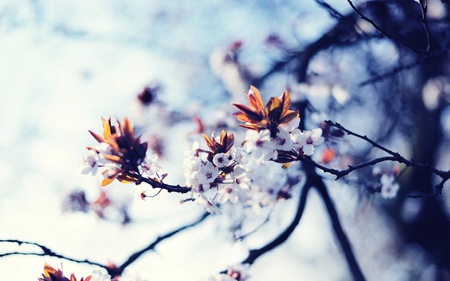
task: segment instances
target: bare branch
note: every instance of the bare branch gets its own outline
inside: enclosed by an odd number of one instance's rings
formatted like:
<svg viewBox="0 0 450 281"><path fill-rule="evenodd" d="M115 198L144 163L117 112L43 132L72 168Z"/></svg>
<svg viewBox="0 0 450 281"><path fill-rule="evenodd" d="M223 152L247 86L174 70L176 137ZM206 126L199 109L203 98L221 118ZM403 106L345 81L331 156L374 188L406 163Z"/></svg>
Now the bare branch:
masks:
<svg viewBox="0 0 450 281"><path fill-rule="evenodd" d="M273 240L264 246L258 249L253 249L249 251L249 256L240 263L245 264L252 264L261 256L281 245L287 240L294 231L298 225L303 214L306 205L307 197L309 191L312 185L305 184L300 194L299 199L297 211L290 225Z"/></svg>
<svg viewBox="0 0 450 281"><path fill-rule="evenodd" d="M319 193L325 205L332 224L333 229L340 246L344 254L351 273L354 281L361 281L366 280L364 275L361 269L353 252L352 247L342 226L337 212L325 185L321 178L317 177L315 186Z"/></svg>
<svg viewBox="0 0 450 281"><path fill-rule="evenodd" d="M128 259L121 265L117 267L110 270L109 273L113 276L121 275L126 268L140 258L144 254L150 251L154 250L157 245L167 239L189 228L196 226L205 220L210 214L205 212L200 218L193 222L189 224L185 225L165 234L160 236L154 241L144 248L130 255Z"/></svg>
<svg viewBox="0 0 450 281"><path fill-rule="evenodd" d="M328 120L324 122L330 126L338 128L345 132L349 135L352 135L369 143L374 147L379 149L385 152L391 156L377 158L372 160L348 167L347 169L341 171L325 167L309 159L301 159L302 161L312 165L326 172L337 176L337 178L344 176L355 170L372 165L380 162L387 161L393 161L398 162L404 164L409 167L413 167L426 170L440 177L442 182L435 186L435 194L441 194L443 187L444 183L450 179L450 170L447 171L439 170L427 163L419 163L413 160L414 159L409 160L404 157L397 152L395 152L385 147L365 136L356 133L344 127L339 123Z"/></svg>
<svg viewBox="0 0 450 281"><path fill-rule="evenodd" d="M78 259L70 257L57 253L46 246L35 242L25 241L14 239L1 239L0 243L17 243L19 246L24 245L31 245L36 247L43 252L39 253L40 252L25 252L17 251L2 253L0 254L0 258L10 256L16 255L31 256L45 256L54 257L73 262L87 264L97 266L109 270L108 266L103 264L86 259Z"/></svg>
<svg viewBox="0 0 450 281"><path fill-rule="evenodd" d="M354 4L351 0L347 0L347 1L355 13L362 19L366 21L372 25L378 32L387 38L392 40L395 41L401 45L406 47L416 53L422 55L426 56L429 55L428 47L426 51L418 49L406 43L397 36L388 32L382 28L371 19L364 15Z"/></svg>

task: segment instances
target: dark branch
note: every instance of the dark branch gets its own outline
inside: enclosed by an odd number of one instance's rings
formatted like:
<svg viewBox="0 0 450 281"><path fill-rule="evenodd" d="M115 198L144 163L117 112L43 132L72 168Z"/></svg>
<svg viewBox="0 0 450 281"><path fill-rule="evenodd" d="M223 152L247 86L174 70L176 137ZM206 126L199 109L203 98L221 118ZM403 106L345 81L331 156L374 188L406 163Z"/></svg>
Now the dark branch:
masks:
<svg viewBox="0 0 450 281"><path fill-rule="evenodd" d="M322 0L316 0L316 3L328 11L331 17L338 19L340 19L344 17L340 12L335 9L330 5L324 1Z"/></svg>
<svg viewBox="0 0 450 281"><path fill-rule="evenodd" d="M427 51L426 51L418 49L408 44L403 41L397 36L388 32L382 28L371 19L364 15L354 4L351 0L347 0L347 1L355 13L362 19L366 21L372 25L379 33L389 39L394 41L418 54L426 56L429 55L428 49Z"/></svg>
<svg viewBox="0 0 450 281"><path fill-rule="evenodd" d="M327 173L329 173L335 175L337 180L347 175L356 170L366 167L374 165L381 162L390 161L397 161L397 158L392 156L386 156L388 157L384 157L376 158L366 162L359 163L355 165L348 166L348 168L343 170L339 170L331 168L326 167L314 161L309 158L301 158L300 160L305 163L312 165L317 168Z"/></svg>
<svg viewBox="0 0 450 281"><path fill-rule="evenodd" d="M136 183L137 186L143 182L147 184L148 184L154 188L159 189L163 189L169 192L169 193L174 192L184 194L192 191L192 189L188 187L177 185L172 185L161 182L163 181L158 181L153 179L144 177L136 173L129 173L126 175L136 179L137 179L135 183Z"/></svg>
<svg viewBox="0 0 450 281"><path fill-rule="evenodd" d="M178 228L170 232L160 236L154 241L144 248L130 255L128 259L124 263L118 267L112 269L108 269L108 273L112 276L116 276L121 275L126 268L131 264L137 260L144 254L147 252L154 250L157 245L167 239L189 228L193 227L197 225L206 219L209 215L209 213L204 213L200 218L195 221L191 223Z"/></svg>
<svg viewBox="0 0 450 281"><path fill-rule="evenodd" d="M16 255L33 256L47 256L54 257L73 262L78 263L82 263L97 266L109 270L108 266L103 264L86 259L77 259L73 258L57 253L46 246L38 243L13 239L5 239L0 241L0 243L16 243L20 246L24 244L34 246L38 248L38 249L42 251L41 253L37 252L20 252L18 251L2 253L0 254L0 258L3 257Z"/></svg>
<svg viewBox="0 0 450 281"><path fill-rule="evenodd" d="M419 163L414 161L413 159L409 160L404 157L397 152L395 152L385 147L365 136L356 133L344 127L339 123L328 120L327 119L326 124L337 128L341 130L350 135L354 136L367 142L374 147L379 149L385 152L391 156L382 157L374 159L370 161L361 163L353 166L341 171L325 167L311 160L307 159L300 159L304 162L312 165L326 172L337 176L337 178L344 176L355 170L384 161L393 161L401 163L409 167L413 167L426 170L440 177L441 178L441 182L435 186L435 194L441 194L443 189L444 183L450 179L450 170L448 171L439 170L427 163Z"/></svg>
<svg viewBox="0 0 450 281"><path fill-rule="evenodd" d="M258 249L253 249L249 251L249 255L242 262L242 264L252 264L261 256L281 245L287 240L294 231L299 223L304 211L306 205L307 197L309 191L312 186L306 183L301 192L299 198L298 206L297 211L294 218L288 227L273 240L264 246Z"/></svg>
<svg viewBox="0 0 450 281"><path fill-rule="evenodd" d="M325 205L332 224L333 229L337 239L339 242L341 249L344 253L348 265L354 281L361 281L366 280L353 252L351 245L341 225L340 220L333 202L332 201L325 185L322 179L318 177L317 178L315 186L319 193Z"/></svg>

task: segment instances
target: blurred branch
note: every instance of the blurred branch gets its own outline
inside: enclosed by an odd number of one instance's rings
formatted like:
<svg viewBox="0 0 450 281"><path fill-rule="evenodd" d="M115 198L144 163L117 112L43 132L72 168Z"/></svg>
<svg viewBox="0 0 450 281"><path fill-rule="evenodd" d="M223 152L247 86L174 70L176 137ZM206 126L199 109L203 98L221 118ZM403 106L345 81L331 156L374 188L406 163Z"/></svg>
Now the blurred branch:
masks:
<svg viewBox="0 0 450 281"><path fill-rule="evenodd" d="M391 77L403 71L408 70L421 64L425 62L427 60L423 59L419 59L417 60L412 62L408 64L402 65L397 66L386 72L375 76L371 78L359 83L358 86L360 87L370 85L374 83L379 82L383 80Z"/></svg>
<svg viewBox="0 0 450 281"><path fill-rule="evenodd" d="M356 133L344 127L338 123L328 120L324 122L330 126L338 128L348 134L354 136L367 142L373 146L389 154L390 156L376 158L369 161L350 166L347 169L341 170L334 169L326 167L306 157L299 159L303 162L311 165L325 172L336 176L336 180L356 170L382 162L387 161L395 161L404 164L409 167L414 167L426 170L440 177L441 181L435 186L434 194L424 194L424 196L436 195L441 194L444 186L444 183L450 179L450 170L448 171L439 170L429 164L415 162L413 159L409 160L404 157L397 152L395 152L385 147L365 136ZM422 195L413 195L413 197L419 197Z"/></svg>
<svg viewBox="0 0 450 281"><path fill-rule="evenodd" d="M258 249L254 249L250 250L248 256L240 263L245 264L252 264L261 256L281 245L287 240L294 231L298 225L303 214L306 205L308 193L312 186L306 183L300 194L299 199L297 210L296 214L295 214L294 218L288 227L273 240L264 246Z"/></svg>
<svg viewBox="0 0 450 281"><path fill-rule="evenodd" d="M430 34L428 26L427 17L426 18L427 10L427 0L421 0L417 3L420 5L421 15L421 22L425 32L426 36L426 40L427 44L426 46L426 50L427 54L429 52L431 47L430 38Z"/></svg>
<svg viewBox="0 0 450 281"><path fill-rule="evenodd" d="M165 234L160 236L154 241L144 248L130 255L128 259L124 263L118 267L108 269L108 273L113 276L117 276L122 274L125 269L131 264L140 258L144 253L154 250L157 245L161 242L189 228L196 226L205 220L210 214L205 212L200 218L193 222L189 224L185 225Z"/></svg>
<svg viewBox="0 0 450 281"><path fill-rule="evenodd" d="M209 215L209 213L204 213L200 218L193 222L189 224L180 227L172 231L160 236L154 241L144 248L130 255L128 259L124 263L118 267L113 267L103 264L86 259L80 259L72 258L62 254L57 253L46 246L38 243L13 239L4 239L0 240L0 243L17 243L19 246L23 244L35 246L42 251L41 253L37 252L22 252L16 251L12 252L0 253L0 258L3 257L16 255L29 256L45 256L58 258L69 261L77 263L81 263L96 266L103 268L112 276L117 276L121 275L126 268L131 264L137 260L145 253L154 249L158 244L171 237L189 228L193 227L197 225L206 219Z"/></svg>
<svg viewBox="0 0 450 281"><path fill-rule="evenodd" d="M355 13L362 19L366 21L372 25L378 32L387 38L392 40L400 44L401 45L406 47L416 53L421 55L428 56L429 54L429 35L427 31L427 50L422 50L418 49L411 45L406 43L400 38L394 34L390 33L382 28L373 20L364 15L354 4L351 0L347 0L347 1Z"/></svg>
<svg viewBox="0 0 450 281"><path fill-rule="evenodd" d="M3 257L16 255L31 256L45 256L54 257L73 262L78 263L82 263L97 266L109 270L108 266L86 259L77 259L73 258L57 253L46 246L35 242L24 241L15 239L0 239L0 243L11 243L15 244L16 243L20 246L24 244L27 245L31 245L36 247L42 251L41 253L35 252L22 252L18 251L2 253L0 254L0 258Z"/></svg>
<svg viewBox="0 0 450 281"><path fill-rule="evenodd" d="M353 252L352 248L347 236L342 227L338 214L325 185L322 179L316 175L315 186L319 193L325 205L332 224L333 229L342 251L343 251L348 265L353 277L353 280L358 281L366 280Z"/></svg>
<svg viewBox="0 0 450 281"><path fill-rule="evenodd" d="M343 16L340 12L335 9L330 5L324 1L322 0L316 0L315 2L328 11L331 17L338 19L342 18Z"/></svg>

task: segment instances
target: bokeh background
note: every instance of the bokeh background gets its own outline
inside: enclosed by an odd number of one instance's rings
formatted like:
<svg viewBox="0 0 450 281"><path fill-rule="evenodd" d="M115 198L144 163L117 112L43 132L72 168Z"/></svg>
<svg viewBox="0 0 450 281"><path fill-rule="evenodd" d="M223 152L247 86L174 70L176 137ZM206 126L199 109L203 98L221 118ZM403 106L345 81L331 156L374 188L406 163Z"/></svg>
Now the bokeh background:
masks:
<svg viewBox="0 0 450 281"><path fill-rule="evenodd" d="M400 34L399 40L391 40L379 34L366 21L358 20L347 1L327 1L335 10L327 9L323 1L244 1L222 0L190 2L186 1L76 1L2 0L0 8L0 239L17 239L38 242L63 255L106 263L121 263L132 253L146 246L158 236L196 219L202 212L197 204L179 203L183 196L163 193L144 202L134 202L129 186L115 183L107 189L115 205L102 219L94 212L71 212L66 197L76 191L84 191L88 201L95 201L101 192L100 179L76 173L88 146L95 143L87 130L101 131L101 117L130 117L139 128L155 130L166 150L161 160L171 182L182 183L181 160L197 127L191 116L200 116L208 125L227 121L233 102L241 102L250 84L264 85L265 98L279 95L286 88L290 88L295 101L309 100L308 123L312 128L327 118L338 121L363 134L368 134L406 157L423 156L416 159L448 170L449 109L448 48L448 2L429 1L428 14L432 46L438 54L423 63L426 57L413 51L425 49L423 30L417 1L406 1L402 4L361 5L375 19L384 19L380 26ZM437 199L409 199L409 192L429 193L437 179L428 175L406 171L399 180L402 187L398 199L386 200L370 188L374 184L370 168L339 182L326 175L328 185L356 255L368 280L448 280L449 247L448 191ZM245 258L247 249L259 246L270 240L292 220L297 205L291 200L275 206L269 222L245 241L233 241L228 230L232 217L215 217L165 242L130 266L126 273L138 272L147 280L199 280ZM312 191L300 224L288 242L258 260L250 270L252 280L350 280L350 275L320 198ZM90 274L95 267L53 258L17 255L0 258L1 280L37 280L45 262L81 277ZM340 167L380 155L366 144L347 140L330 144L340 156L333 165ZM158 86L158 102L144 108L136 97L146 86ZM32 247L0 243L0 252L36 249ZM391 171L405 167L388 164L380 168ZM131 222L125 224L122 210L125 206ZM369 78L379 76L379 81L364 84ZM348 21L350 26L335 27ZM277 62L284 67L274 67Z"/></svg>

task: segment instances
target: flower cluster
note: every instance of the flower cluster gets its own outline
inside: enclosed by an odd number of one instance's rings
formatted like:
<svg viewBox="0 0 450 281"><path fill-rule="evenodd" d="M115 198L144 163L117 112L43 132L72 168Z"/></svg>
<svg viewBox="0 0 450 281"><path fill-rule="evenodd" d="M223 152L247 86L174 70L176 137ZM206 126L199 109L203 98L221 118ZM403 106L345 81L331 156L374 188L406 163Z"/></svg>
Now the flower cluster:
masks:
<svg viewBox="0 0 450 281"><path fill-rule="evenodd" d="M146 281L141 278L139 274L135 274L130 277L119 277L111 278L111 276L97 269L98 270L93 270L92 274L84 278L81 278L79 281ZM73 273L70 276L70 278L65 277L61 269L56 269L52 267L45 263L44 268L44 273L42 274L42 278L38 278L38 281L78 281Z"/></svg>
<svg viewBox="0 0 450 281"><path fill-rule="evenodd" d="M263 104L262 96L258 89L252 86L247 94L250 103L250 107L240 104L233 104L241 111L235 114L238 120L244 122L240 126L249 130L246 136L245 148L247 152L252 153L255 158L265 161L271 160L282 163L286 163L291 162L305 156L312 156L315 150L315 147L323 143L322 129L316 128L311 131L298 129L300 120L298 112L289 109L291 104L289 91L284 91L280 98L272 97L266 105Z"/></svg>
<svg viewBox="0 0 450 281"><path fill-rule="evenodd" d="M73 273L70 275L70 279L66 277L64 277L63 271L60 269L56 269L50 266L46 263L45 262L44 269L44 273L43 273L41 278L38 278L38 281L76 281L78 280ZM91 275L90 275L85 278L81 278L80 281L86 281L103 280L101 279L96 279Z"/></svg>
<svg viewBox="0 0 450 281"><path fill-rule="evenodd" d="M127 118L121 122L118 121L116 126L111 124L111 119L107 119L102 118L103 130L103 137L91 131L89 131L94 138L98 141L98 145L94 147L87 146L88 155L84 157L81 169L81 173L85 174L90 173L95 174L99 167L105 169L101 172L104 178L101 185L105 186L116 180L124 183L131 182L139 182L139 176L144 175L151 178L156 177L161 168L157 164L159 157L155 154L148 156L147 151L148 144L145 142L141 142L139 138L135 137L131 121Z"/></svg>
<svg viewBox="0 0 450 281"><path fill-rule="evenodd" d="M211 212L220 212L217 206L216 202L221 204L228 202L235 203L239 201L244 202L249 188L249 180L242 165L246 163L246 155L242 148L238 148L234 147L234 135L223 130L220 136L216 138L212 135L211 137L205 135L203 136L209 148L209 151L200 149L198 142L194 143L193 150L186 153L183 164L186 181L186 185L192 189L192 193L194 200L204 205L207 210Z"/></svg>

